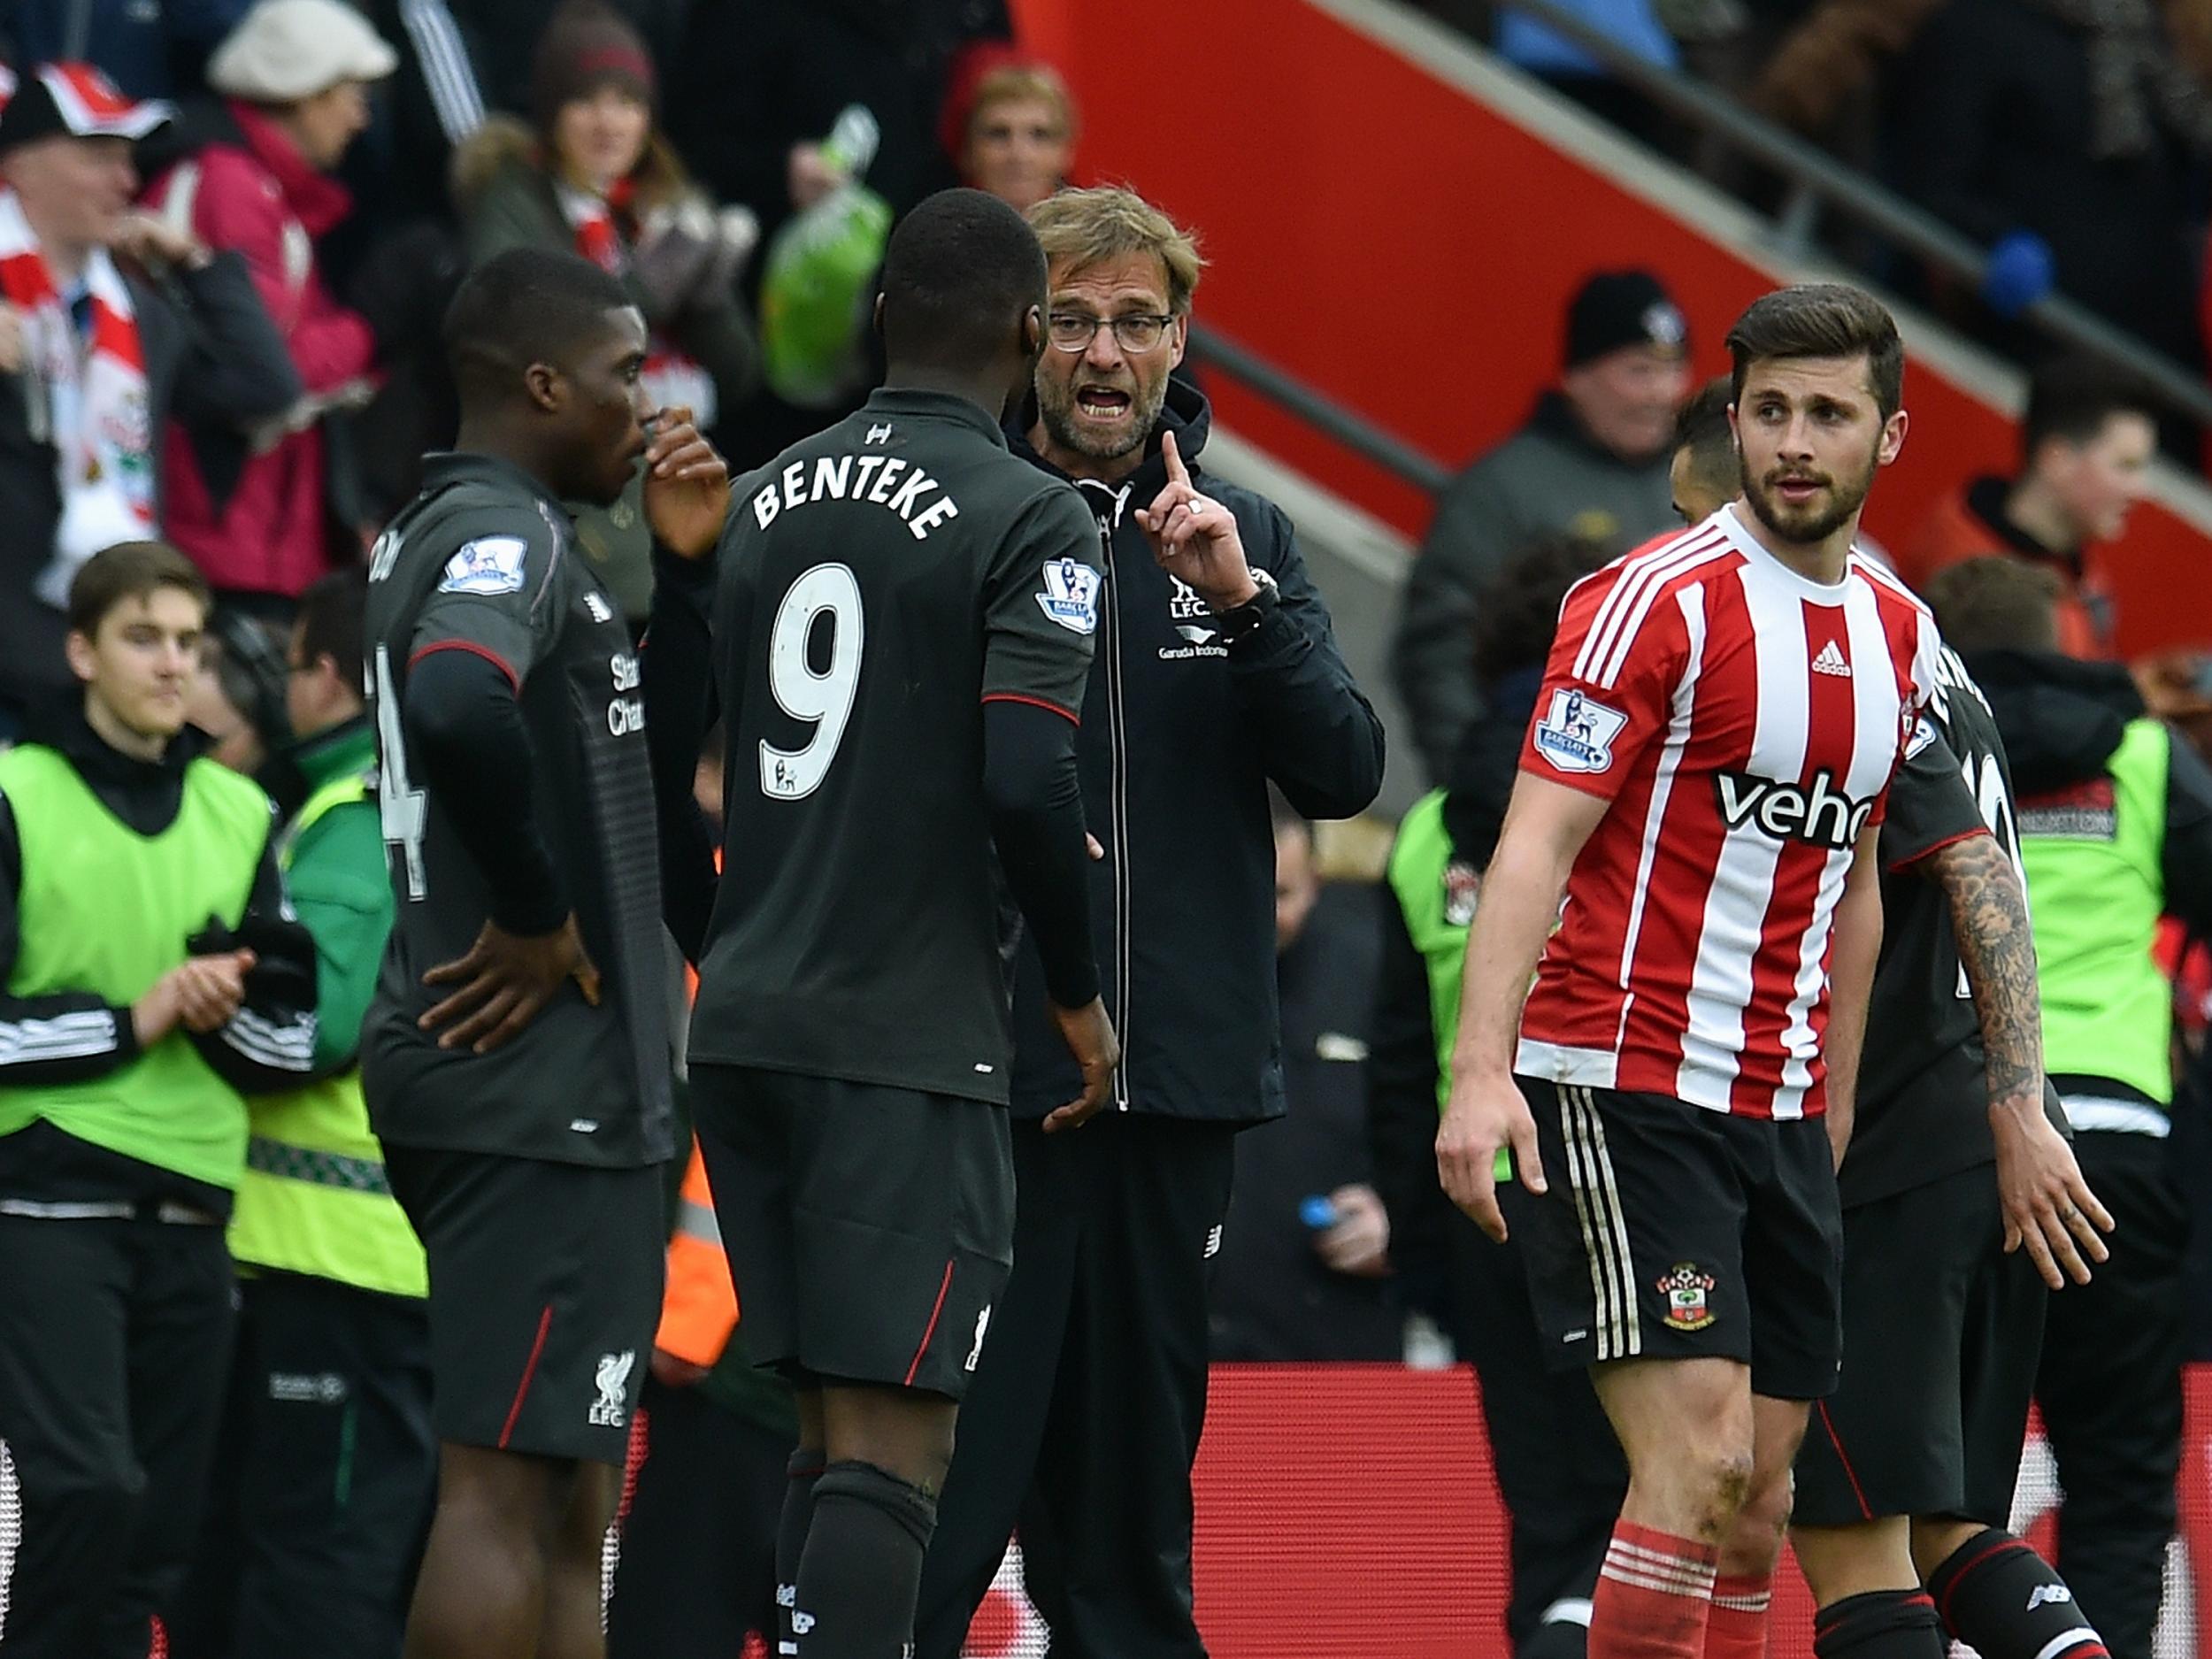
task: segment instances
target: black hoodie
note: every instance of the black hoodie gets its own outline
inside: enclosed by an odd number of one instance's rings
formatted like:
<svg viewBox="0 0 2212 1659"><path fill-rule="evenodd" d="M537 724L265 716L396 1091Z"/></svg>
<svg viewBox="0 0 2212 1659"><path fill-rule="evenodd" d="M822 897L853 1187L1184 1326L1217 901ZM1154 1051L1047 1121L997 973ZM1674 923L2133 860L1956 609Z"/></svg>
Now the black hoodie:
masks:
<svg viewBox="0 0 2212 1659"><path fill-rule="evenodd" d="M1203 473L1201 457L1211 419L1202 393L1174 380L1141 467L1119 486L1073 480L1098 516L1105 543L1108 596L1077 742L1086 818L1107 855L1092 865L1093 920L1107 1006L1124 1045L1115 1108L1175 1118L1242 1122L1274 1118L1285 1110L1278 1037L1272 828L1265 786L1271 779L1299 813L1314 819L1353 817L1371 803L1382 781L1384 731L1336 647L1327 611L1309 578L1287 517L1257 494ZM1249 564L1274 577L1281 600L1271 620L1232 649L1219 645L1206 603L1161 569L1133 516L1166 486L1157 432L1170 430L1196 484L1233 513ZM1017 975L1012 1110L1035 1118L1076 1096L1078 1074L1050 1021L1036 953L1025 945ZM1014 451L1056 476L1018 427L1008 433Z"/></svg>
<svg viewBox="0 0 2212 1659"><path fill-rule="evenodd" d="M2018 806L2024 816L2034 809L2035 799L2101 775L2130 723L2146 717L2145 704L2124 665L2079 660L2052 652L1988 650L1965 656L1969 670L1985 693L2005 744ZM2212 936L2212 771L2185 740L2177 737L2170 748L2162 872L2166 910L2200 936Z"/></svg>

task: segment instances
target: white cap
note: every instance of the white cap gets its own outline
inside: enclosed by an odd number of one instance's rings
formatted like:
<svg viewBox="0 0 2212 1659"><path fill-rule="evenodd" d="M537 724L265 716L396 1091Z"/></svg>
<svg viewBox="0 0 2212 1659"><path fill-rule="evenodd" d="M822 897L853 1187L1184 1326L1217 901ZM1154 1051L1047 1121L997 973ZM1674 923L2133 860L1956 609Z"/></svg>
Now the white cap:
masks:
<svg viewBox="0 0 2212 1659"><path fill-rule="evenodd" d="M207 81L216 92L257 103L282 104L310 98L343 81L374 81L391 74L397 66L397 55L357 11L342 0L259 0L230 33L208 63Z"/></svg>

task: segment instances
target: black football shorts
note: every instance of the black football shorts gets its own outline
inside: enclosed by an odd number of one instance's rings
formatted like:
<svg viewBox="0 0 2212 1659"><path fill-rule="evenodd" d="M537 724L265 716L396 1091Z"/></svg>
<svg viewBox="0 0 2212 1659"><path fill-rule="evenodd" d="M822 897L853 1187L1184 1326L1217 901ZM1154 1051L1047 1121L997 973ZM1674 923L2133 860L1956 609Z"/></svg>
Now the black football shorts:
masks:
<svg viewBox="0 0 2212 1659"><path fill-rule="evenodd" d="M664 1173L661 1166L608 1169L479 1153L387 1145L387 1165L392 1189L425 1246L428 1263L434 1424L442 1441L622 1465L660 1316L667 1233Z"/></svg>
<svg viewBox="0 0 2212 1659"><path fill-rule="evenodd" d="M973 1099L754 1068L695 1064L690 1075L697 1129L737 1293L746 1349L757 1363L775 1366L797 1379L875 1383L963 1398L979 1359L992 1307L1011 1271L1014 1183L1006 1109Z"/></svg>
<svg viewBox="0 0 2212 1659"><path fill-rule="evenodd" d="M1754 1392L1778 1399L1819 1399L1834 1387L1840 1352L1841 1228L1828 1137L1821 1119L1774 1120L1725 1115L1661 1095L1543 1082L1519 1079L1535 1119L1548 1192L1516 1207L1525 1221L1528 1284L1549 1364L1562 1371L1631 1358L1726 1357L1750 1364Z"/></svg>
<svg viewBox="0 0 2212 1659"><path fill-rule="evenodd" d="M1795 1466L1795 1519L1826 1527L1894 1516L1946 1516L2002 1528L2008 1521L2042 1340L2047 1292L2026 1253L2003 1251L2003 1222L1993 1166L1983 1164L1844 1212L1844 1365L1836 1394L1816 1405Z"/></svg>

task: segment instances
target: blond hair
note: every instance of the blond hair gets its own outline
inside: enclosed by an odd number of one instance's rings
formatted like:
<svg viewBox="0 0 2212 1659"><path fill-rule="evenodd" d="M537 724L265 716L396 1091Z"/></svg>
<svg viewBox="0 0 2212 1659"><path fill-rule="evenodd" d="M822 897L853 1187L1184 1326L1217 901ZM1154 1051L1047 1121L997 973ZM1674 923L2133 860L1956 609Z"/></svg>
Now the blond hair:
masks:
<svg viewBox="0 0 2212 1659"><path fill-rule="evenodd" d="M1068 273L1131 255L1148 255L1159 258L1165 271L1171 311L1179 316L1188 311L1204 264L1193 236L1133 191L1117 187L1064 189L1030 209L1027 217L1052 267Z"/></svg>
<svg viewBox="0 0 2212 1659"><path fill-rule="evenodd" d="M972 142L976 127L986 111L995 104L1032 100L1048 104L1054 111L1061 137L1071 142L1076 136L1077 122L1072 97L1064 81L1056 71L1042 64L1016 63L1001 65L982 75L975 84L965 125L965 137Z"/></svg>

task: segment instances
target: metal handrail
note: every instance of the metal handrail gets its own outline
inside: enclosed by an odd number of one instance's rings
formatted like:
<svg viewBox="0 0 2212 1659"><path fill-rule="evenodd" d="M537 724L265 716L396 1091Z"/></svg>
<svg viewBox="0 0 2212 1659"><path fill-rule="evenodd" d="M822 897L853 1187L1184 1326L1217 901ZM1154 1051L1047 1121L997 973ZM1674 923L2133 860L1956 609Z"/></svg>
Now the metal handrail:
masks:
<svg viewBox="0 0 2212 1659"><path fill-rule="evenodd" d="M1788 180L1793 192L1777 223L1798 222L1800 237L1809 233L1809 199L1825 203L1859 223L1980 289L1988 267L1987 251L1925 211L1836 161L1815 146L1742 108L1721 90L1697 78L1652 64L1551 0L1510 0L1511 6L1583 49L1616 79L1633 87L1662 107L1726 142ZM2051 338L2118 367L2174 411L2199 422L2212 422L2212 387L2128 334L2055 293L2026 308L2019 316Z"/></svg>
<svg viewBox="0 0 2212 1659"><path fill-rule="evenodd" d="M1432 496L1440 495L1453 478L1451 470L1213 328L1193 324L1189 348L1200 362L1212 365L1347 448Z"/></svg>

